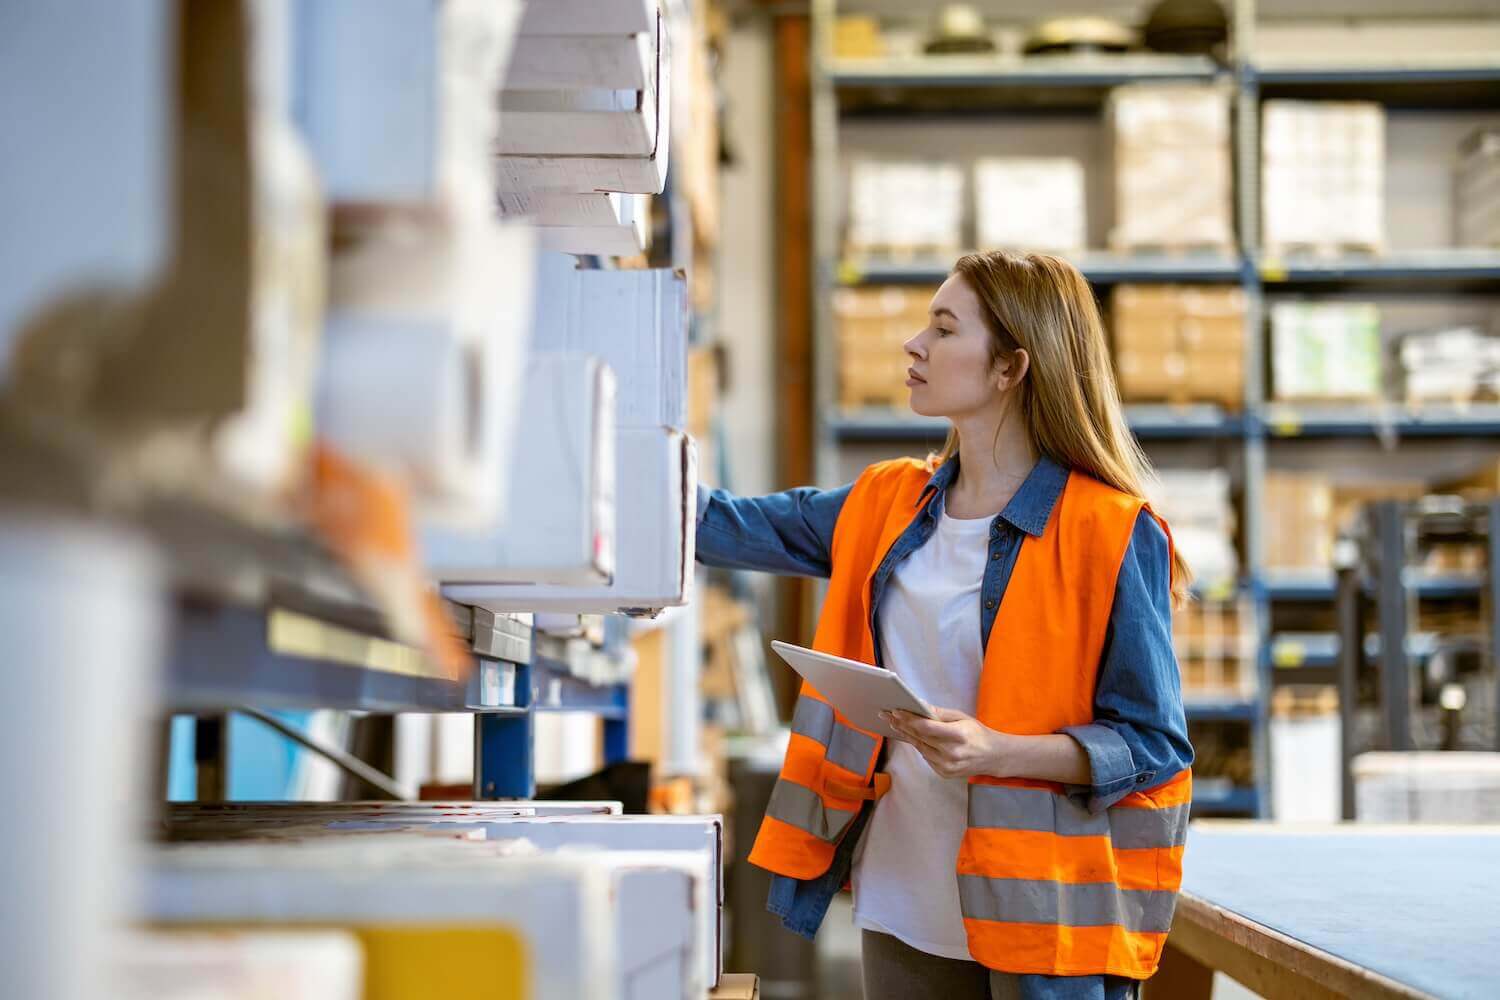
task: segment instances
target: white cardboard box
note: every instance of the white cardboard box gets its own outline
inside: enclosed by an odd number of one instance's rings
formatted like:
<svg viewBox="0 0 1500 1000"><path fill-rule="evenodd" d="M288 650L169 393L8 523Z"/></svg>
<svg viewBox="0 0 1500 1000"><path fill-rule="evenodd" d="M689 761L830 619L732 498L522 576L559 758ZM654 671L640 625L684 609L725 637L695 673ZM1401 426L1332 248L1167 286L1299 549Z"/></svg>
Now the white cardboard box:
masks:
<svg viewBox="0 0 1500 1000"><path fill-rule="evenodd" d="M523 36L518 38L505 74L503 86L504 90L595 88L642 90L655 87L655 73L657 32L654 24L651 29L635 34L605 35L551 35Z"/></svg>
<svg viewBox="0 0 1500 1000"><path fill-rule="evenodd" d="M475 531L429 528L422 535L425 562L434 578L442 582L506 582L516 584L566 584L576 586L607 583L615 569L615 497L616 487L615 376L598 358L577 354L535 354L525 368L513 464L508 474L505 514L494 527Z"/></svg>
<svg viewBox="0 0 1500 1000"><path fill-rule="evenodd" d="M508 99L502 93L502 102L520 102L531 107L515 107L512 113L502 115L501 135L493 145L498 158L496 180L499 191L516 193L577 192L598 191L653 194L663 191L669 162L671 105L670 38L666 20L654 21L656 34L654 87L630 92L641 95L640 106L650 106L655 119L648 125L642 115L622 111L576 112L572 114L614 115L616 119L593 122L594 131L606 130L609 137L622 130L627 136L645 131L653 137L650 145L636 156L572 142L566 149L544 149L548 146L570 141L571 136L556 133L559 126L571 133L564 112L549 112L535 106L538 101L555 106L560 100L555 91L516 92ZM540 152L507 151L511 142L542 147ZM518 121L516 136L510 136L510 121Z"/></svg>
<svg viewBox="0 0 1500 1000"><path fill-rule="evenodd" d="M349 933L326 930L272 931L216 930L131 930L118 936L116 958L108 964L112 996L119 1000L240 1000L359 1000L363 995L363 955L359 940Z"/></svg>
<svg viewBox="0 0 1500 1000"><path fill-rule="evenodd" d="M498 196L501 215L506 218L529 219L535 224L538 249L562 253L613 256L631 256L639 254L648 246L651 217L649 195L600 192L528 194L501 192Z"/></svg>
<svg viewBox="0 0 1500 1000"><path fill-rule="evenodd" d="M147 868L144 918L156 925L223 923L282 925L313 923L343 927L454 925L512 931L524 939L532 998L579 997L631 1000L702 996L697 923L691 909L696 890L694 876L673 853L587 851L540 853L482 841L399 835L364 837L352 835L297 843L239 843L161 847L152 852Z"/></svg>
<svg viewBox="0 0 1500 1000"><path fill-rule="evenodd" d="M686 280L673 270L578 270L569 256L543 253L537 259L532 351L586 354L598 357L614 371L617 381L616 426L622 429L647 428L683 429L686 425L686 363L688 311Z"/></svg>
<svg viewBox="0 0 1500 1000"><path fill-rule="evenodd" d="M448 0L441 5L413 0L372 6L360 0L298 0L295 27L293 113L314 154L329 202L426 202L449 196L469 185L468 174L483 178L488 150L497 133L495 99L523 6L516 0Z"/></svg>
<svg viewBox="0 0 1500 1000"><path fill-rule="evenodd" d="M695 546L697 458L692 440L681 431L656 429L620 430L617 436L617 545L614 583L590 587L481 585L444 585L443 595L456 602L499 611L601 612L655 610L686 603L690 596Z"/></svg>
<svg viewBox="0 0 1500 1000"><path fill-rule="evenodd" d="M650 156L657 147L658 112L656 91L654 87L643 89L531 90L503 91L500 96L501 120L498 148L501 155L562 156Z"/></svg>
<svg viewBox="0 0 1500 1000"><path fill-rule="evenodd" d="M649 30L658 16L656 0L538 0L527 4L520 28L522 35L608 35L631 34Z"/></svg>
<svg viewBox="0 0 1500 1000"><path fill-rule="evenodd" d="M975 215L977 244L984 249L1007 248L1062 252L1080 251L1087 246L1084 171L1081 161L1066 157L1012 157L980 159L975 166Z"/></svg>

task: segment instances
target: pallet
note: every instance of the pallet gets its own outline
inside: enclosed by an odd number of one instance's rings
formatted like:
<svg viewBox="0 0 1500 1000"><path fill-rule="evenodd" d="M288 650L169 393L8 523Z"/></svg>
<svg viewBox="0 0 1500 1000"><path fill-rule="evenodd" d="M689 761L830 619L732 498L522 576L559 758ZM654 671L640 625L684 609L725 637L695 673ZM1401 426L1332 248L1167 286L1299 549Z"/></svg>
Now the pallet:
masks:
<svg viewBox="0 0 1500 1000"><path fill-rule="evenodd" d="M1313 243L1293 241L1279 244L1269 245L1263 248L1262 257L1284 259L1295 258L1323 260L1332 260L1354 256L1358 257L1377 258L1384 254L1384 245L1360 242L1346 242L1334 241Z"/></svg>
<svg viewBox="0 0 1500 1000"><path fill-rule="evenodd" d="M1237 255L1237 250L1233 244L1214 241L1206 242L1153 242L1111 243L1111 248L1114 253L1129 257L1165 257L1175 259L1202 258L1219 258Z"/></svg>

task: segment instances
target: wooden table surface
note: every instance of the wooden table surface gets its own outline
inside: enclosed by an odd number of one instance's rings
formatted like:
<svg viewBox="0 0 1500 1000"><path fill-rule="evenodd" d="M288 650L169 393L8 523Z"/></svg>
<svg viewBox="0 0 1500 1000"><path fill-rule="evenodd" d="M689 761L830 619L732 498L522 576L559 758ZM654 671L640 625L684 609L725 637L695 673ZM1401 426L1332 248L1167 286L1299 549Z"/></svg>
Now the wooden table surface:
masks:
<svg viewBox="0 0 1500 1000"><path fill-rule="evenodd" d="M1242 821L1199 821L1190 826L1184 866L1184 883L1161 971L1147 985L1147 995L1160 1000L1208 998L1213 969L1220 969L1266 997L1437 997L1446 1000L1500 999L1500 826L1392 826L1365 824L1305 825Z"/></svg>

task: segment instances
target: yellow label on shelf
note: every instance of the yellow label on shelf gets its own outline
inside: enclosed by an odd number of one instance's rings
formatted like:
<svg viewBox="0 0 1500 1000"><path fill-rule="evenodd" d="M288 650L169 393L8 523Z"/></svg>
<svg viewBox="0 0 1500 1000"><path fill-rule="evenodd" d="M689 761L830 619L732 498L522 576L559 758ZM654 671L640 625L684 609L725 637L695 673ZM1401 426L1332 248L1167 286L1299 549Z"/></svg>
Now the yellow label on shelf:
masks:
<svg viewBox="0 0 1500 1000"><path fill-rule="evenodd" d="M845 259L840 262L837 268L837 279L839 283L847 285L859 284L865 275L862 269L855 261Z"/></svg>
<svg viewBox="0 0 1500 1000"><path fill-rule="evenodd" d="M1262 279L1269 282L1278 282L1285 281L1287 277L1286 267L1280 259L1275 257L1262 258L1259 266Z"/></svg>
<svg viewBox="0 0 1500 1000"><path fill-rule="evenodd" d="M1293 668L1302 666L1305 661L1306 652L1302 644L1293 642L1278 642L1273 647L1273 661L1276 667Z"/></svg>
<svg viewBox="0 0 1500 1000"><path fill-rule="evenodd" d="M1301 433L1302 427L1300 416L1295 410L1283 409L1272 409L1268 415L1268 424L1272 433L1278 436L1295 436Z"/></svg>

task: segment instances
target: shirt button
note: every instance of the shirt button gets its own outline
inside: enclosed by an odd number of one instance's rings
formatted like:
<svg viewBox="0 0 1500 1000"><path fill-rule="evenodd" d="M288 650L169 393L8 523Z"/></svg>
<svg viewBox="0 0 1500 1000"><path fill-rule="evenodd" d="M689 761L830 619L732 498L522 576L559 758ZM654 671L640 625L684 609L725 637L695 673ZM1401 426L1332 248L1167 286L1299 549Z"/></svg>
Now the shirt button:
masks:
<svg viewBox="0 0 1500 1000"><path fill-rule="evenodd" d="M1001 552L996 551L992 553L992 560L997 560L1001 557Z"/></svg>
<svg viewBox="0 0 1500 1000"><path fill-rule="evenodd" d="M992 598L991 600L987 600L985 605L986 609L993 609L995 605L995 602Z"/></svg>

